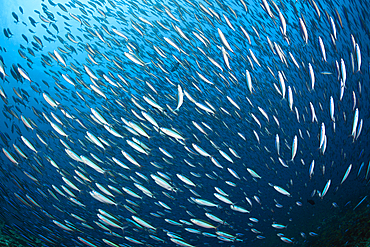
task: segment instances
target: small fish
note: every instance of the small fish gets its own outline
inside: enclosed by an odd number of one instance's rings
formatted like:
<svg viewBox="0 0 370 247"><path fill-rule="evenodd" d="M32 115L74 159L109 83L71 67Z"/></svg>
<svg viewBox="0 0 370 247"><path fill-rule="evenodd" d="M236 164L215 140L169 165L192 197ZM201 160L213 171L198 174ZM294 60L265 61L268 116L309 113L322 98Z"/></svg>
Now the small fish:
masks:
<svg viewBox="0 0 370 247"><path fill-rule="evenodd" d="M31 17L29 17L29 20L32 26L36 27L37 22Z"/></svg>
<svg viewBox="0 0 370 247"><path fill-rule="evenodd" d="M307 199L307 202L312 205L315 205L315 201L311 199Z"/></svg>
<svg viewBox="0 0 370 247"><path fill-rule="evenodd" d="M19 21L17 14L14 12L12 12L12 15L15 20L15 23L18 23Z"/></svg>
<svg viewBox="0 0 370 247"><path fill-rule="evenodd" d="M7 39L11 38L11 34L7 31L9 30L5 28L4 27L3 32L6 38L9 38Z"/></svg>

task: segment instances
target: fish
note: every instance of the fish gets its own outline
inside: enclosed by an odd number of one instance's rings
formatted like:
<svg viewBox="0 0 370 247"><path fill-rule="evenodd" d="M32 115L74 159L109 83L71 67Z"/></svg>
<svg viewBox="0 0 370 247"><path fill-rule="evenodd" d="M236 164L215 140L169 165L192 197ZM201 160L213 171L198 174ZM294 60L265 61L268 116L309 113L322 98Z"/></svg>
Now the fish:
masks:
<svg viewBox="0 0 370 247"><path fill-rule="evenodd" d="M329 179L326 184L322 192L320 198L321 196L321 199L324 197L329 189L331 183L331 179Z"/></svg>
<svg viewBox="0 0 370 247"><path fill-rule="evenodd" d="M284 189L278 186L274 185L274 189L278 192L289 197L291 197L291 194Z"/></svg>
<svg viewBox="0 0 370 247"><path fill-rule="evenodd" d="M311 163L309 170L309 178L311 179L314 173L315 162L314 159Z"/></svg>
<svg viewBox="0 0 370 247"><path fill-rule="evenodd" d="M217 30L220 38L222 42L227 49L233 53L234 53L234 52L227 40L225 36L219 27Z"/></svg>
<svg viewBox="0 0 370 247"><path fill-rule="evenodd" d="M14 12L12 12L12 15L15 20L15 23L18 23L19 22L18 15Z"/></svg>
<svg viewBox="0 0 370 247"><path fill-rule="evenodd" d="M330 117L333 122L335 122L334 109L335 109L334 106L335 108L334 104L334 100L332 96L330 98Z"/></svg>
<svg viewBox="0 0 370 247"><path fill-rule="evenodd" d="M314 200L310 199L306 199L308 200L306 201L312 205L316 205L315 204Z"/></svg>
<svg viewBox="0 0 370 247"><path fill-rule="evenodd" d="M344 58L341 58L340 69L341 80L342 80L344 87L346 83L346 81L347 76L345 63L343 59Z"/></svg>
<svg viewBox="0 0 370 247"><path fill-rule="evenodd" d="M253 170L249 168L247 168L247 171L253 176L251 177L257 178L261 178L261 176L260 176Z"/></svg>
<svg viewBox="0 0 370 247"><path fill-rule="evenodd" d="M323 146L324 145L326 133L325 135L326 128L325 130L325 125L323 122L321 126L320 137L320 141L319 148L320 150Z"/></svg>
<svg viewBox="0 0 370 247"><path fill-rule="evenodd" d="M296 156L298 145L298 139L296 135L295 135L293 140L292 149L292 154L291 161L294 161L295 156Z"/></svg>
<svg viewBox="0 0 370 247"><path fill-rule="evenodd" d="M319 43L322 55L324 61L327 62L327 60L325 48L324 44L321 37L319 35Z"/></svg>
<svg viewBox="0 0 370 247"><path fill-rule="evenodd" d="M293 94L290 86L288 86L288 100L290 111L293 111Z"/></svg>
<svg viewBox="0 0 370 247"><path fill-rule="evenodd" d="M305 24L302 18L299 18L301 33L303 39L306 45L308 42L308 32Z"/></svg>
<svg viewBox="0 0 370 247"><path fill-rule="evenodd" d="M345 173L340 184L344 184L342 183L347 179L352 168L352 164L350 164Z"/></svg>
<svg viewBox="0 0 370 247"><path fill-rule="evenodd" d="M249 89L250 93L253 93L253 89L251 76L249 71L247 69L246 71L246 77L248 89Z"/></svg>
<svg viewBox="0 0 370 247"><path fill-rule="evenodd" d="M282 74L279 70L278 75L280 86L281 94L283 98L284 99L285 99L286 89L286 87L284 79Z"/></svg>
<svg viewBox="0 0 370 247"><path fill-rule="evenodd" d="M359 46L356 42L355 48L356 56L357 65L357 69L356 73L359 72L361 72L361 66L362 62L361 51Z"/></svg>
<svg viewBox="0 0 370 247"><path fill-rule="evenodd" d="M178 102L177 106L174 111L178 111L182 105L183 104L184 94L182 89L180 85L178 85Z"/></svg>
<svg viewBox="0 0 370 247"><path fill-rule="evenodd" d="M32 6L21 5L9 11L3 11L3 39L0 43L0 97L2 101L0 141L1 148L0 189L3 221L2 234L33 246L117 246L124 245L173 246L263 245L278 237L282 242L299 246L319 239L315 224L306 225L301 219L310 217L327 206L326 217L351 204L341 204L354 192L360 196L352 208L357 211L367 198L359 188L368 183L370 169L366 145L369 135L367 126L369 103L366 96L369 68L366 53L369 40L366 22L366 3L302 1L290 4L273 1L171 1L71 1L63 3L48 0ZM338 195L344 200L335 200Z"/></svg>
<svg viewBox="0 0 370 247"><path fill-rule="evenodd" d="M276 148L277 150L277 154L280 155L280 139L278 134L276 134L275 143Z"/></svg>
<svg viewBox="0 0 370 247"><path fill-rule="evenodd" d="M358 122L359 116L359 112L358 108L356 108L353 121L352 127L352 131L351 135L353 138L354 139L355 139L356 133Z"/></svg>
<svg viewBox="0 0 370 247"><path fill-rule="evenodd" d="M311 90L314 90L315 82L315 77L313 68L310 62L309 64L309 72L311 83Z"/></svg>

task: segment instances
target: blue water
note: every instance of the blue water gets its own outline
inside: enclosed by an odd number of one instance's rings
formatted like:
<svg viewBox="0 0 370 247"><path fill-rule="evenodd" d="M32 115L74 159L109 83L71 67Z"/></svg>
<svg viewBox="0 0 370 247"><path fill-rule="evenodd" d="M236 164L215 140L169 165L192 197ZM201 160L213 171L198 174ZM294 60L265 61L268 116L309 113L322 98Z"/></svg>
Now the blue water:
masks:
<svg viewBox="0 0 370 247"><path fill-rule="evenodd" d="M7 236L12 231L25 238L24 243L30 246L174 246L178 244L193 246L283 246L290 241L299 246L314 238L320 238L320 226L325 219L355 207L368 192L369 168L369 55L368 3L361 1L304 2L268 1L271 18L263 1L244 2L247 10L240 1L54 1L19 1L3 4L1 19L0 52L6 76L1 73L1 140L1 217L5 224L1 231ZM67 154L67 148L79 156L87 157L100 167L95 169ZM112 226L101 220L101 209L111 214L119 227ZM231 205L217 198L215 186L226 193ZM111 203L98 201L91 194L92 190L105 195ZM104 127L105 120L123 138L115 136ZM175 139L164 132L173 128L182 137ZM159 129L143 116L142 112L149 114L158 123ZM204 213L210 213L223 220L223 225L207 217ZM195 198L207 200L215 206L198 205ZM326 141L320 143L322 122L325 126ZM168 182L170 189L156 181L153 174ZM183 103L177 111L179 92L185 93ZM246 70L251 74L252 93L247 85ZM292 145L297 135L297 151L292 160ZM126 159L121 151L128 153L141 167ZM194 219L207 221L209 229L195 223ZM309 64L313 67L315 82L312 88ZM325 62L318 38L323 40L326 57ZM280 73L284 79L286 92L283 98ZM293 104L290 110L288 86L292 91ZM285 36L280 30L283 26L280 11L286 23ZM340 87L345 75L346 79L342 100ZM333 120L330 111L330 96L334 103ZM246 168L256 172L261 178L253 178ZM361 62L360 67L355 44L360 48ZM311 102L318 121L312 121ZM29 120L32 129L22 122L21 116ZM113 157L126 165L129 169L118 166ZM103 193L99 186L105 187L114 197ZM138 185L145 186L152 195L145 194ZM283 188L290 196L279 193L276 186ZM52 98L56 108L46 101L46 95ZM314 159L315 165L310 179L309 168ZM308 34L307 45L304 37L303 22ZM280 140L280 153L276 147L276 134ZM271 224L281 224L287 228L275 229ZM218 29L222 32L230 48L221 39ZM103 120L98 120L92 109L100 113ZM87 132L101 141L90 141ZM359 114L358 123L354 124L356 108ZM187 184L178 175L184 176L192 181ZM125 192L122 187L132 190L137 196ZM59 133L48 121L63 129ZM15 149L14 144L25 154L26 159ZM326 194L321 196L329 180L330 184ZM249 213L235 210L235 206L243 208ZM241 26L248 33L251 43L242 31ZM20 74L22 68L31 81ZM66 81L62 75L68 76L74 85ZM350 166L348 177L343 182L343 177ZM33 145L35 152L26 143L25 138ZM220 162L218 168L211 158ZM114 29L128 38L120 37ZM7 151L15 160L7 157ZM250 218L259 219L256 224Z"/></svg>

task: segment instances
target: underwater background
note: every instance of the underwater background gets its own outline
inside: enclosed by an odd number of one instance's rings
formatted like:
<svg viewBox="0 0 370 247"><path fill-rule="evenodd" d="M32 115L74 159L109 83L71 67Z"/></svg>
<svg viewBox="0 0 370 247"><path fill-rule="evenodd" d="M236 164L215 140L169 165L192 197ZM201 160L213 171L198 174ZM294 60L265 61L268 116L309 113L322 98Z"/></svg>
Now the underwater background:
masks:
<svg viewBox="0 0 370 247"><path fill-rule="evenodd" d="M27 1L1 1L0 68L0 147L0 221L1 233L0 246L285 246L366 246L369 235L369 203L370 155L369 116L370 112L369 83L369 1L294 1L246 0L117 1L113 0Z"/></svg>

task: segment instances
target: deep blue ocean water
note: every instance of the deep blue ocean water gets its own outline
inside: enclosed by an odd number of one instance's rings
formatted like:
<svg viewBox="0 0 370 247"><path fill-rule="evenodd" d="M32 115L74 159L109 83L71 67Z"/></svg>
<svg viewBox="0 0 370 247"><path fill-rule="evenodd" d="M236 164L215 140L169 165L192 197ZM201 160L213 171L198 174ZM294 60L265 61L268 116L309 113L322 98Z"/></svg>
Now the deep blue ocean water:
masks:
<svg viewBox="0 0 370 247"><path fill-rule="evenodd" d="M2 3L2 30L0 37L1 73L1 155L1 218L5 224L1 232L6 235L15 232L25 239L24 243L30 246L137 246L282 246L292 244L300 246L315 238L320 238L320 225L328 218L353 209L368 194L369 168L369 55L368 3L364 1L186 1L50 1L18 1ZM210 218L209 213L219 218L221 223ZM251 77L252 91L248 85L248 72ZM85 156L95 165L83 162ZM369 204L366 197L361 206ZM312 174L309 170L314 159Z"/></svg>

